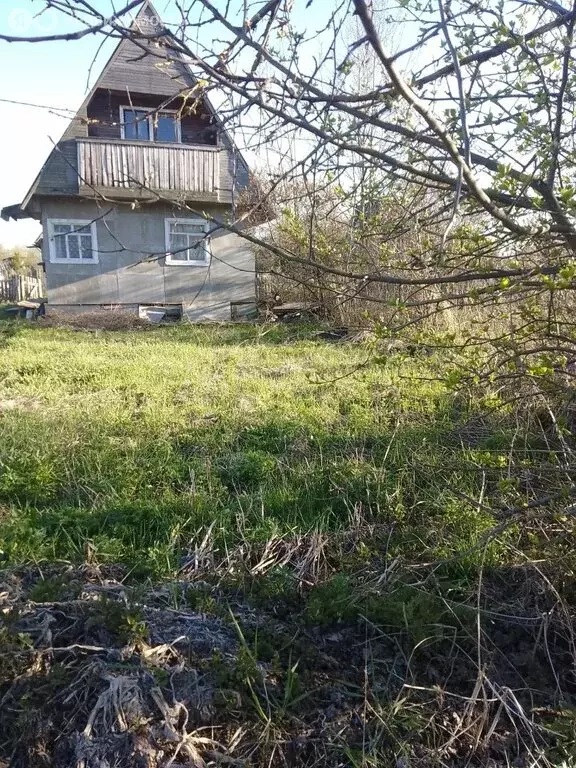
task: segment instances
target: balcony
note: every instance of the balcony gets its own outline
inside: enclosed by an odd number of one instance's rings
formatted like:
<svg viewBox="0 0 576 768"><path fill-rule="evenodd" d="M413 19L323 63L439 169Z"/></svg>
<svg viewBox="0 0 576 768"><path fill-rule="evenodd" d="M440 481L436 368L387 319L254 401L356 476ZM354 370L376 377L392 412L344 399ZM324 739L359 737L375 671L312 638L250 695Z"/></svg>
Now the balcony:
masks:
<svg viewBox="0 0 576 768"><path fill-rule="evenodd" d="M77 139L78 153L79 193L90 197L98 194L118 198L140 198L153 199L158 196L171 199L210 201L219 199L219 152L217 147L180 144L165 144L137 141L83 138Z"/></svg>

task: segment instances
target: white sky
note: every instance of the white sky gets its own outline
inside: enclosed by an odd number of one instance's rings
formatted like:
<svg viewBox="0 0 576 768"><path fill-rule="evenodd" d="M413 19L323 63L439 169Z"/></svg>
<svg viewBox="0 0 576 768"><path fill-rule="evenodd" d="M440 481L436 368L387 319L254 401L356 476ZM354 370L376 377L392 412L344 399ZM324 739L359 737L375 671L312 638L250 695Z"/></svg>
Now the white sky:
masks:
<svg viewBox="0 0 576 768"><path fill-rule="evenodd" d="M0 207L21 202L53 146L51 140L57 141L65 129L69 118L56 115L48 110L7 103L8 100L75 109L79 107L85 94L88 69L100 42L94 37L79 42L37 44L0 42L0 70L2 74L0 97ZM41 35L70 31L74 26L58 12L51 11L38 18L33 18L43 4L35 0L0 0L0 28L4 34L25 35ZM0 222L0 244L7 246L32 244L39 232L39 224L31 219L18 222ZM96 75L105 62L106 56L100 55Z"/></svg>

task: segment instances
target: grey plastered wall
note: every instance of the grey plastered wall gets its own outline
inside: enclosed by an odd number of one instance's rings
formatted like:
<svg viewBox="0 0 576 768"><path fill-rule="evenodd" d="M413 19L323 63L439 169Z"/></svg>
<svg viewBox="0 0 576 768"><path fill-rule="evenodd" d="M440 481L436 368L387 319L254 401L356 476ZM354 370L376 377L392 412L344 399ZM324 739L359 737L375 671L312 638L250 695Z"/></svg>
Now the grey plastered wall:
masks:
<svg viewBox="0 0 576 768"><path fill-rule="evenodd" d="M186 315L192 319L226 319L230 317L230 302L255 301L255 265L253 252L245 241L237 235L220 230L212 235L212 259L209 267L165 265L165 218L192 216L163 203L145 206L135 210L128 206L118 206L87 200L45 198L42 206L43 242L49 308L85 306L87 310L96 305L184 304ZM50 262L47 223L49 218L96 220L99 258L99 264L56 264ZM224 218L225 208L213 206L210 211L220 218ZM153 260L146 263L140 263L147 258Z"/></svg>

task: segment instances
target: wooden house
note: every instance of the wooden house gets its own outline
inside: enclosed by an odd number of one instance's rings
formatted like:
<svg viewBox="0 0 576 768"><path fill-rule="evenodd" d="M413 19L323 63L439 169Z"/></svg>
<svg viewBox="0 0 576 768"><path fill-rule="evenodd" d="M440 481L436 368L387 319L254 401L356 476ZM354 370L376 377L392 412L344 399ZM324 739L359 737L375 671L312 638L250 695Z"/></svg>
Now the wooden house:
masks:
<svg viewBox="0 0 576 768"><path fill-rule="evenodd" d="M49 156L21 205L3 208L3 219L33 217L42 223L42 257L45 268L48 310L90 311L100 307L138 311L145 307L179 308L188 319L229 319L237 307L246 307L255 301L254 255L242 237L212 223L226 221L233 213L239 196L249 185L248 167L216 112L192 75L184 59L169 50L162 38L152 36L164 29L152 5L146 2L133 23L134 35L122 39L62 137Z"/></svg>

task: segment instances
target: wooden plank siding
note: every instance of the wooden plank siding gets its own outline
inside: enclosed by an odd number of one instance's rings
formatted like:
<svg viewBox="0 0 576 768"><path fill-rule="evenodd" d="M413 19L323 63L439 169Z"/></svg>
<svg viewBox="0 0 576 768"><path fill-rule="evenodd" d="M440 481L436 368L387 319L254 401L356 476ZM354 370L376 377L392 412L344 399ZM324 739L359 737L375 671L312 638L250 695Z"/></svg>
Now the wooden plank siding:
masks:
<svg viewBox="0 0 576 768"><path fill-rule="evenodd" d="M216 147L175 144L163 144L121 140L111 141L92 139L78 139L78 167L82 186L94 189L154 190L159 192L184 193L194 198L217 199L220 182L219 153Z"/></svg>
<svg viewBox="0 0 576 768"><path fill-rule="evenodd" d="M169 97L132 92L128 95L125 91L114 91L107 89L98 89L88 104L86 110L89 137L111 139L121 139L121 106L134 106L153 110L161 107L176 111L180 123L182 143L195 145L202 144L217 145L216 126L210 114L204 110L202 100L191 99L188 103L180 98L170 100Z"/></svg>
<svg viewBox="0 0 576 768"><path fill-rule="evenodd" d="M126 92L128 83L130 91L134 92L164 96L180 94L191 88L189 71L184 62L179 60L176 55L158 46L153 42L142 40L136 43L124 38L115 54L104 70L98 81L99 87Z"/></svg>
<svg viewBox="0 0 576 768"><path fill-rule="evenodd" d="M112 192L111 199L129 199L131 189L136 199L154 198L153 194L146 195L137 185L130 187L125 184L124 164L133 150L120 152L116 148L121 143L120 106L131 105L154 108L162 105L180 110L182 144L162 152L161 162L166 161L168 178L174 178L176 186L167 188L166 173L161 180L162 186L157 189L173 199L216 201L226 205L234 204L238 192L249 186L249 171L245 160L235 146L223 122L206 95L202 95L197 82L185 62L154 40L140 40L137 44L124 37L105 66L102 73L42 168L24 201L38 212L38 200L44 197L60 196L69 198L95 196L79 162L89 150L94 154L105 150L83 149L82 141L93 139L107 140L113 148L105 158L108 164L99 171L96 157L88 171L97 175L107 173L114 178L114 186L98 189L101 194ZM135 179L151 165L156 170L159 160L154 158L155 149L138 145L143 155L137 158L141 165L131 174ZM138 16L138 28L152 27L158 31L158 20L145 2ZM211 155L202 155L202 164L198 166L189 165L190 155L186 151L200 152L203 145ZM175 168L175 152L179 151L187 161L182 168Z"/></svg>
<svg viewBox="0 0 576 768"><path fill-rule="evenodd" d="M58 143L49 156L38 177L35 194L42 195L58 194L63 195L77 195L79 191L77 165L77 149L75 140L66 140Z"/></svg>

